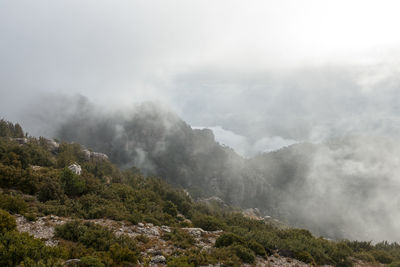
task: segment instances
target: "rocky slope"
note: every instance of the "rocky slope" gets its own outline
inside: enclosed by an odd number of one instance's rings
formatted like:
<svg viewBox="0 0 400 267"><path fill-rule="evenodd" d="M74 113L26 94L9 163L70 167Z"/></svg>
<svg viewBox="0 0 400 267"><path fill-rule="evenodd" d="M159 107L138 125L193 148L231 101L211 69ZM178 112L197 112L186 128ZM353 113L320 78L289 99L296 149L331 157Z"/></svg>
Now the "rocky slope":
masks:
<svg viewBox="0 0 400 267"><path fill-rule="evenodd" d="M140 236L139 240L144 240L147 242L139 242L140 246L142 250L141 255L143 259L139 266L150 264L150 266L166 266L166 257L176 254L181 248L175 246L162 238L163 234L172 232L172 228L167 226L156 226L150 223L138 223L136 226L128 222L110 220L108 219L95 219L93 220L84 220L82 221L91 222L106 227L118 236L121 235L126 235L133 238ZM54 235L55 231L55 227L72 220L71 218L61 217L53 215L38 218L31 222L21 215L15 215L18 231L22 232L26 232L41 240L45 241L46 245L53 246L57 245L59 241ZM195 242L194 246L206 252L212 250L216 240L224 231L206 231L200 228L180 228L189 234L194 238ZM305 267L309 265L292 258L280 256L276 251L271 255L264 257L258 256L254 265L242 264L242 266L247 266L296 267ZM80 261L77 259L69 259L66 264L74 264ZM210 266L222 266L219 264L215 264Z"/></svg>

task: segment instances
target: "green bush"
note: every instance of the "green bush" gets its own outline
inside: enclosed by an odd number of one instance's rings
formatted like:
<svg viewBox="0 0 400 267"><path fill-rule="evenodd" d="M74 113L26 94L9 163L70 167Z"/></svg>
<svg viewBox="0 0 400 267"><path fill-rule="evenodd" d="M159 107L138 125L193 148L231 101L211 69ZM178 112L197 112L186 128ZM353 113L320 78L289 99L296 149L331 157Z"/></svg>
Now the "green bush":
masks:
<svg viewBox="0 0 400 267"><path fill-rule="evenodd" d="M34 262L45 261L51 258L55 259L59 256L57 252L57 248L46 247L44 243L40 240L34 238L26 233L20 233L16 231L10 231L0 235L0 266L18 266L22 261L29 262Z"/></svg>
<svg viewBox="0 0 400 267"><path fill-rule="evenodd" d="M212 251L212 257L216 259L218 263L219 262L222 263L222 266L229 266L240 267L241 265L241 259L234 253L230 247L224 247L222 248L218 248Z"/></svg>
<svg viewBox="0 0 400 267"><path fill-rule="evenodd" d="M311 256L309 252L305 251L301 251L301 252L296 253L296 259L300 260L300 261L314 265L316 265L314 258Z"/></svg>
<svg viewBox="0 0 400 267"><path fill-rule="evenodd" d="M248 242L247 247L251 249L256 255L265 256L266 254L265 248L260 244L257 242L253 240L249 241L251 242Z"/></svg>
<svg viewBox="0 0 400 267"><path fill-rule="evenodd" d="M62 238L69 241L78 242L80 238L87 230L87 228L78 221L72 221L64 224L55 228L55 236L58 237Z"/></svg>
<svg viewBox="0 0 400 267"><path fill-rule="evenodd" d="M165 202L163 208L163 212L164 212L174 217L176 217L178 213L178 212L177 208L175 204L168 200L168 201Z"/></svg>
<svg viewBox="0 0 400 267"><path fill-rule="evenodd" d="M184 231L180 229L174 228L171 233L164 233L162 238L167 241L171 241L174 245L181 248L186 249L194 245L195 241L191 235Z"/></svg>
<svg viewBox="0 0 400 267"><path fill-rule="evenodd" d="M135 252L126 247L122 247L118 244L113 244L110 248L111 258L117 263L121 263L125 262L136 263L138 259Z"/></svg>
<svg viewBox="0 0 400 267"><path fill-rule="evenodd" d="M354 254L354 257L360 260L367 262L375 262L375 258L370 254L372 253L364 252L359 252Z"/></svg>
<svg viewBox="0 0 400 267"><path fill-rule="evenodd" d="M182 256L178 257L170 257L167 262L167 267L195 267L194 263L190 263L189 260L190 259L186 256Z"/></svg>
<svg viewBox="0 0 400 267"><path fill-rule="evenodd" d="M149 242L151 240L145 235L141 234L135 237L136 240L145 244Z"/></svg>
<svg viewBox="0 0 400 267"><path fill-rule="evenodd" d="M384 264L388 264L392 263L393 259L393 258L388 252L381 250L376 250L371 252L376 261Z"/></svg>
<svg viewBox="0 0 400 267"><path fill-rule="evenodd" d="M222 234L222 235L218 237L215 243L215 247L219 248L222 247L226 247L235 244L243 244L245 243L243 239L239 236L235 234L231 233L225 233L227 234Z"/></svg>
<svg viewBox="0 0 400 267"><path fill-rule="evenodd" d="M131 259L136 260L136 252L137 248L134 239L124 235L117 237L109 230L107 228L91 223L81 223L77 221L71 221L73 222L68 222L63 225L56 227L55 231L55 235L66 240L81 243L87 248L91 248L98 251L110 251L115 260L120 261L125 261Z"/></svg>
<svg viewBox="0 0 400 267"><path fill-rule="evenodd" d="M241 245L235 245L230 248L234 251L234 252L236 256L237 256L245 263L254 263L255 261L255 256L252 250L249 249Z"/></svg>
<svg viewBox="0 0 400 267"><path fill-rule="evenodd" d="M191 219L194 226L197 227L201 228L207 231L214 231L224 229L224 223L219 219L213 216L206 215L198 213L196 213Z"/></svg>
<svg viewBox="0 0 400 267"><path fill-rule="evenodd" d="M82 257L80 260L79 266L86 267L105 267L101 260L95 257L89 256L84 256L86 257Z"/></svg>
<svg viewBox="0 0 400 267"><path fill-rule="evenodd" d="M14 196L2 194L0 194L0 208L6 210L11 213L16 214L14 213L23 214L27 209L27 205L23 199L19 196Z"/></svg>
<svg viewBox="0 0 400 267"><path fill-rule="evenodd" d="M395 261L391 263L387 266L390 267L400 267L400 261Z"/></svg>
<svg viewBox="0 0 400 267"><path fill-rule="evenodd" d="M60 200L64 199L64 192L59 182L59 181L47 177L43 179L42 184L38 191L38 200L42 202L45 202L51 200Z"/></svg>
<svg viewBox="0 0 400 267"><path fill-rule="evenodd" d="M97 225L90 224L86 224L87 227L85 232L80 236L78 241L86 246L86 247L101 251L105 251L109 250L114 240L114 236L112 232L105 228L101 226Z"/></svg>
<svg viewBox="0 0 400 267"><path fill-rule="evenodd" d="M35 213L29 212L31 213L25 213L24 216L28 221L36 221L37 219L37 214Z"/></svg>
<svg viewBox="0 0 400 267"><path fill-rule="evenodd" d="M86 189L86 185L85 180L84 180L79 176L73 173L70 169L66 168L65 167L61 174L61 182L64 190L67 195L71 197L74 196L78 196L84 193Z"/></svg>
<svg viewBox="0 0 400 267"><path fill-rule="evenodd" d="M5 211L0 209L0 234L2 234L6 232L11 231L16 229L16 222L14 218L9 213Z"/></svg>

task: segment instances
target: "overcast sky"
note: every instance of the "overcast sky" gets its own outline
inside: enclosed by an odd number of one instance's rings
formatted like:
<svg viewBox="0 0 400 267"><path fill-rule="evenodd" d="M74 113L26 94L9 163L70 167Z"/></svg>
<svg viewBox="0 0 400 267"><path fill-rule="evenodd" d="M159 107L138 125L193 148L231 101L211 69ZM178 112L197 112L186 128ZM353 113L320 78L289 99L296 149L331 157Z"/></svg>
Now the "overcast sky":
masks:
<svg viewBox="0 0 400 267"><path fill-rule="evenodd" d="M0 116L10 120L17 120L29 125L29 116L42 107L36 105L44 95L61 94L65 96L84 95L91 101L107 108L122 108L145 100L156 100L167 104L193 127L211 127L220 142L235 147L241 154L249 155L260 151L271 150L300 141L320 141L333 136L364 133L391 135L398 135L400 131L400 36L398 32L400 3L396 1L302 1L296 0L262 1L206 0L192 1L157 0L149 1L84 1L80 0L56 1L27 0L11 1L0 0ZM51 104L48 96L46 104Z"/></svg>

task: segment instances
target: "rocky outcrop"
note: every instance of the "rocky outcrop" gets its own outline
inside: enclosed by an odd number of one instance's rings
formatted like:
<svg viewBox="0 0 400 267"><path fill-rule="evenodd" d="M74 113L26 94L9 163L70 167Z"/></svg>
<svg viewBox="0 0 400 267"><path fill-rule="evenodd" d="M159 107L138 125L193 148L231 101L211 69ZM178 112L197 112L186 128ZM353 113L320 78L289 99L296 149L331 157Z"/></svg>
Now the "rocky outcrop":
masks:
<svg viewBox="0 0 400 267"><path fill-rule="evenodd" d="M76 163L74 163L70 165L69 164L68 169L70 169L74 174L78 175L82 175L81 174L82 169L80 165Z"/></svg>
<svg viewBox="0 0 400 267"><path fill-rule="evenodd" d="M109 158L106 154L98 152L92 152L87 149L83 149L82 151L84 154L85 158L88 162L89 160L98 161L108 161L109 159Z"/></svg>
<svg viewBox="0 0 400 267"><path fill-rule="evenodd" d="M26 232L32 235L37 238L41 239L45 241L46 245L50 246L54 246L58 244L58 241L54 237L54 230L55 226L63 224L69 220L69 219L56 216L52 215L38 218L36 221L28 221L24 216L20 215L16 215L17 230L21 232Z"/></svg>
<svg viewBox="0 0 400 267"><path fill-rule="evenodd" d="M151 258L151 263L156 264L164 264L166 263L166 259L165 257L161 255L158 255Z"/></svg>
<svg viewBox="0 0 400 267"><path fill-rule="evenodd" d="M138 265L143 266L145 261L151 264L148 266L165 266L169 256L173 256L182 253L183 249L177 247L172 243L163 239L163 234L172 232L173 228L166 226L155 226L150 223L140 223L133 225L128 222L115 221L108 219L94 219L92 220L83 220L81 221L94 223L109 228L116 236L126 235L132 238L140 236L145 236L150 241L143 243L138 237L138 244L142 250L141 255L144 261ZM15 215L17 224L18 231L25 232L45 241L46 245L53 246L58 245L58 241L54 236L55 226L64 224L72 219L50 215L38 218L36 221L29 221L24 217L20 215ZM195 241L194 246L203 252L210 253L213 251L216 239L222 234L222 231L206 231L200 228L180 228L185 231L193 237ZM254 265L244 264L242 266L251 267L249 266L292 267L305 267L309 265L300 261L280 255L276 251L273 255L266 257L257 257ZM80 259L71 259L65 262L65 266L76 266L80 264ZM217 264L207 266L212 267L222 266L218 262ZM358 262L358 266L366 266Z"/></svg>

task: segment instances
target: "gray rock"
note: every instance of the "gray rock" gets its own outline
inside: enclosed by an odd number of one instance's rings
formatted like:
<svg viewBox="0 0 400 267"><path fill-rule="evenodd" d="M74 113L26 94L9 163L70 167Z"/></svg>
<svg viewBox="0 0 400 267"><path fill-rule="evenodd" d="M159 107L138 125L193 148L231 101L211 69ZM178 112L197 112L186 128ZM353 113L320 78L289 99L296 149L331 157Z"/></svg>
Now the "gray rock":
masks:
<svg viewBox="0 0 400 267"><path fill-rule="evenodd" d="M161 255L158 255L151 258L151 263L166 263L166 259L165 257Z"/></svg>
<svg viewBox="0 0 400 267"><path fill-rule="evenodd" d="M106 154L98 152L91 152L91 155L90 155L93 160L98 161L105 161L109 160L108 156Z"/></svg>
<svg viewBox="0 0 400 267"><path fill-rule="evenodd" d="M145 228L138 228L137 231L138 232L145 235L156 236L160 236L160 233L157 227L147 227Z"/></svg>
<svg viewBox="0 0 400 267"><path fill-rule="evenodd" d="M202 233L206 232L203 229L199 228L183 228L181 229L185 231L194 237L200 237Z"/></svg>
<svg viewBox="0 0 400 267"><path fill-rule="evenodd" d="M170 227L164 225L162 226L161 227L162 231L169 233L171 233L171 231Z"/></svg>
<svg viewBox="0 0 400 267"><path fill-rule="evenodd" d="M106 154L98 152L92 152L85 148L81 150L82 151L85 157L85 160L90 161L88 160L99 161L105 161L109 160L109 158Z"/></svg>
<svg viewBox="0 0 400 267"><path fill-rule="evenodd" d="M151 248L146 251L148 255L149 254L155 256L162 255L162 251L158 249Z"/></svg>
<svg viewBox="0 0 400 267"><path fill-rule="evenodd" d="M82 170L80 165L76 163L71 164L69 167L68 165L68 169L70 169L74 174L81 175L81 172Z"/></svg>

